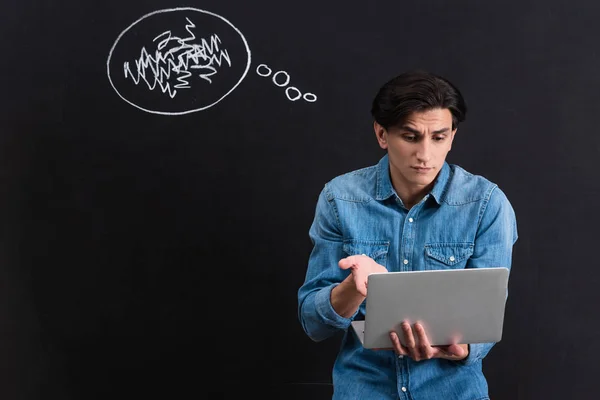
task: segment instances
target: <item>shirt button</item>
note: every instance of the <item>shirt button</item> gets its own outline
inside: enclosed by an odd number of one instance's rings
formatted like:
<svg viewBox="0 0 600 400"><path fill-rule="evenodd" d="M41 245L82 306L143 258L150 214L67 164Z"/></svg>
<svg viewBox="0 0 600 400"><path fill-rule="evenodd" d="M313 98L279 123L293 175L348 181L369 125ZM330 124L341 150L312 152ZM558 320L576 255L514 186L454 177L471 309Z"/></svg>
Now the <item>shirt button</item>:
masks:
<svg viewBox="0 0 600 400"><path fill-rule="evenodd" d="M455 261L455 257L454 256L450 256L449 259L451 262Z"/></svg>
<svg viewBox="0 0 600 400"><path fill-rule="evenodd" d="M404 393L405 391L406 393L407 389L406 387L402 387L401 389Z"/></svg>
<svg viewBox="0 0 600 400"><path fill-rule="evenodd" d="M406 259L402 262L406 265L406 263L407 265L409 261Z"/></svg>
<svg viewBox="0 0 600 400"><path fill-rule="evenodd" d="M414 221L413 218L409 218L409 222L413 223L412 222Z"/></svg>

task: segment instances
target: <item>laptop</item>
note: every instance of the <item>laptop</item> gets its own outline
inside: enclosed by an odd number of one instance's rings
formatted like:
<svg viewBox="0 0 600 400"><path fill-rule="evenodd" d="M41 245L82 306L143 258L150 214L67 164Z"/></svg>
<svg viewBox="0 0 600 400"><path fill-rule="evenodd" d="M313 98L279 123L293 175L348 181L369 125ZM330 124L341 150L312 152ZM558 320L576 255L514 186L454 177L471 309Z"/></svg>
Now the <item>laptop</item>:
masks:
<svg viewBox="0 0 600 400"><path fill-rule="evenodd" d="M406 345L401 328L401 322L408 321L411 325L418 321L423 325L431 345L466 344L492 342L499 342L502 337L504 315L507 293L509 270L505 267L412 271L379 273L368 275L365 321L351 321L352 328L365 348L376 349L394 348L388 334L392 329L397 332L402 344Z"/></svg>

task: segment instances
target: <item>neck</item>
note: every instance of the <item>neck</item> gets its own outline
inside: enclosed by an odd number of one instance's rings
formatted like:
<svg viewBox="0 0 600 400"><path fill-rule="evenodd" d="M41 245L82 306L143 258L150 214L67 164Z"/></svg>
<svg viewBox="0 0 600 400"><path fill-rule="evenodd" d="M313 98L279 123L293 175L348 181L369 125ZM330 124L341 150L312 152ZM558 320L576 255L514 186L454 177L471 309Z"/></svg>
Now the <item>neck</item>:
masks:
<svg viewBox="0 0 600 400"><path fill-rule="evenodd" d="M392 177L392 184L396 192L402 201L405 207L409 209L423 199L427 193L429 193L433 186L433 182L428 185L424 186L415 186L411 187L401 183Z"/></svg>

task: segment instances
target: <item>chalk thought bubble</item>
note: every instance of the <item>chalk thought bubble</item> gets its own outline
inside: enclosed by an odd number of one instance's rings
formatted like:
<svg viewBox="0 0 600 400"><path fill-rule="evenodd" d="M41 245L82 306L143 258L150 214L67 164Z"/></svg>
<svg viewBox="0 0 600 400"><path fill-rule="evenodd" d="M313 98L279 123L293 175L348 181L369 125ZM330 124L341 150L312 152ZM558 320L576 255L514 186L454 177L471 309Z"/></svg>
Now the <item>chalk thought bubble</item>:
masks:
<svg viewBox="0 0 600 400"><path fill-rule="evenodd" d="M120 34L111 48L107 62L107 74L112 87L124 101L144 111L157 114L176 115L191 113L207 109L220 102L240 84L247 74L251 64L251 53L247 42L241 31L221 15L195 8L186 7L159 10L145 15L133 23Z"/></svg>

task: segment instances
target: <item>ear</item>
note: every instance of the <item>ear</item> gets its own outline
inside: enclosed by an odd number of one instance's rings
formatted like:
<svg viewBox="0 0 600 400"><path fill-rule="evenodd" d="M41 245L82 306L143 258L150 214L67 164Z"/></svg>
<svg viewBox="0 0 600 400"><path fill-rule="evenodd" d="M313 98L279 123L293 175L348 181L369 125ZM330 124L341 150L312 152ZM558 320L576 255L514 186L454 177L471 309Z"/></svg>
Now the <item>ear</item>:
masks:
<svg viewBox="0 0 600 400"><path fill-rule="evenodd" d="M374 121L374 129L379 145L382 149L387 149L388 145L387 140L387 132L385 128L378 123Z"/></svg>
<svg viewBox="0 0 600 400"><path fill-rule="evenodd" d="M449 151L451 150L453 141L456 133L457 132L457 128L456 128L452 131L450 141L450 146L448 150Z"/></svg>

